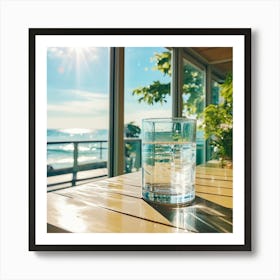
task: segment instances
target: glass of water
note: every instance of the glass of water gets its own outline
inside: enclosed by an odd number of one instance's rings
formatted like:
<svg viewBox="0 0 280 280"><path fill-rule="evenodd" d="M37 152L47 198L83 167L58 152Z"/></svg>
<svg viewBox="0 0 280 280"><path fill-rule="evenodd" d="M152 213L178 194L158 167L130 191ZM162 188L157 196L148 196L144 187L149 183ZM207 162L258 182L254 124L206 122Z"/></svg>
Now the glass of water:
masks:
<svg viewBox="0 0 280 280"><path fill-rule="evenodd" d="M186 204L192 202L195 197L195 177L196 155L196 120L184 118L152 118L142 120L142 195L145 200L157 203L168 204Z"/></svg>

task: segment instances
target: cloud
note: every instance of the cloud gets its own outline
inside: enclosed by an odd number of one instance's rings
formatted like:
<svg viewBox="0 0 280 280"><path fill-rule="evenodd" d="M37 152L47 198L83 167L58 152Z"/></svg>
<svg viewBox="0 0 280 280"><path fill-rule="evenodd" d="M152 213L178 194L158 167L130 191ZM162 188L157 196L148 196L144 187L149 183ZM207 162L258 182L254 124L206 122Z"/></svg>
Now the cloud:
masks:
<svg viewBox="0 0 280 280"><path fill-rule="evenodd" d="M99 48L95 47L49 47L47 51L48 57L52 59L58 58L62 60L76 59L79 58L84 60L91 61L98 59Z"/></svg>
<svg viewBox="0 0 280 280"><path fill-rule="evenodd" d="M147 118L156 118L171 117L171 108L170 110L164 109L153 109L151 105L151 109L140 110L133 112L127 113L125 116L125 123L127 123L133 121L134 121L136 125L141 126L142 126L142 119Z"/></svg>
<svg viewBox="0 0 280 280"><path fill-rule="evenodd" d="M106 113L109 109L109 98L107 94L89 92L89 91L74 90L60 90L60 92L66 95L68 100L62 101L63 102L53 104L49 103L47 108L49 115L56 114L68 116L71 115L76 115L83 116L87 115L94 116L99 116Z"/></svg>
<svg viewBox="0 0 280 280"><path fill-rule="evenodd" d="M86 129L108 129L109 125L109 118L107 117L98 116L93 118L91 117L68 117L60 118L49 116L48 119L48 128L59 129L63 128L64 129L70 128L71 129L75 128Z"/></svg>
<svg viewBox="0 0 280 280"><path fill-rule="evenodd" d="M108 127L109 111L109 98L108 94L79 90L69 89L54 91L68 99L60 102L61 103L48 104L48 127L57 128L71 128L75 127L100 129ZM142 118L148 118L171 117L171 107L170 103L162 105L158 104L151 106L143 103L139 104L138 102L130 102L126 104L124 118L125 116L125 123L133 121L138 125L142 126Z"/></svg>
<svg viewBox="0 0 280 280"><path fill-rule="evenodd" d="M136 101L138 100L132 97L130 99L126 99L125 110L125 123L127 123L133 121L138 125L141 125L142 121L142 119L147 118L156 118L171 117L172 115L172 108L171 98L169 97L166 98L167 102L162 104L157 103L152 105L149 105L144 102L140 103Z"/></svg>
<svg viewBox="0 0 280 280"><path fill-rule="evenodd" d="M71 96L75 98L79 98L87 100L105 99L106 99L110 98L104 93L100 93L83 90L75 89L62 89L58 91L58 92L68 96L71 98Z"/></svg>
<svg viewBox="0 0 280 280"><path fill-rule="evenodd" d="M66 53L65 48L50 47L52 48L48 48L47 53L48 53L48 57L53 58L61 58L66 57Z"/></svg>

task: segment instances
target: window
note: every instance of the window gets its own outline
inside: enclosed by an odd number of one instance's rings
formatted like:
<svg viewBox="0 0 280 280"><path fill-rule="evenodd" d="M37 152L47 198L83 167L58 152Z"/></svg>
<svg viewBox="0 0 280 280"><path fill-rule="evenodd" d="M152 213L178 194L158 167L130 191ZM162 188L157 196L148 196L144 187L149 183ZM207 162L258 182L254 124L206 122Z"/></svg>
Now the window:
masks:
<svg viewBox="0 0 280 280"><path fill-rule="evenodd" d="M61 47L52 47L47 49L47 101L48 105L47 120L47 163L48 185L56 184L67 181L71 184L75 185L77 181L82 180L86 177L103 176L107 174L106 163L108 155L108 148L109 98L109 48L95 48L87 47L83 48ZM82 169L84 172L77 172Z"/></svg>
<svg viewBox="0 0 280 280"><path fill-rule="evenodd" d="M209 136L208 145L208 156L207 158L213 162L219 162L223 165L225 165L227 160L231 161L232 157L232 99L233 90L232 85L232 75L228 72L226 79L222 82L218 83L216 80L212 80L211 87L211 103L207 108L205 117L208 121L205 127L205 134Z"/></svg>
<svg viewBox="0 0 280 280"><path fill-rule="evenodd" d="M57 174L74 186L80 180L107 175L112 176L137 171L141 168L141 140L142 118L158 118L180 116L197 119L197 164L201 164L212 158L212 147L205 139L205 132L203 128L203 114L206 104L222 104L223 100L220 94L220 82L224 77L213 72L215 67L195 51L212 51L212 48L127 47L123 48L116 47L106 48L48 48L47 58L48 88L48 164L47 168L49 185L59 183Z"/></svg>
<svg viewBox="0 0 280 280"><path fill-rule="evenodd" d="M197 159L196 163L200 164L205 162L205 142L203 130L201 126L203 119L203 111L205 107L205 71L204 71L193 64L186 59L183 59L183 88L182 92L183 108L182 115L186 117L195 118L197 119Z"/></svg>
<svg viewBox="0 0 280 280"><path fill-rule="evenodd" d="M217 105L223 102L223 99L221 95L220 94L220 85L216 80L212 80L211 87L211 96L212 102L210 103Z"/></svg>
<svg viewBox="0 0 280 280"><path fill-rule="evenodd" d="M154 117L172 117L172 111L170 92L171 74L171 53L168 49L161 47L129 47L125 49L125 76L124 87L125 91L124 102L124 110L125 138L124 142L125 146L125 173L136 171L141 167L141 140L142 119Z"/></svg>

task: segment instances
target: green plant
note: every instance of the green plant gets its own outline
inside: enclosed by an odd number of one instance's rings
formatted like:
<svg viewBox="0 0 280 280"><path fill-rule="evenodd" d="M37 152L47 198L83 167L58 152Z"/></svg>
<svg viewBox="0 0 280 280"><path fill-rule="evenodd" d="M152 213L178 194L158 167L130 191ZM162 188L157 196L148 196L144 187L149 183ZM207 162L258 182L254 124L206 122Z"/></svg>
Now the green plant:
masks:
<svg viewBox="0 0 280 280"><path fill-rule="evenodd" d="M223 164L224 160L232 160L232 146L233 124L233 120L232 116L233 110L233 96L232 75L228 74L224 83L220 85L221 90L220 93L223 98L223 102L217 105L211 104L206 107L203 112L204 120L202 126L204 130L205 139L209 139L210 144L213 148L213 158L221 159Z"/></svg>
<svg viewBox="0 0 280 280"><path fill-rule="evenodd" d="M221 86L221 95L224 99L222 103L218 105L211 104L204 108L205 97L203 88L204 84L204 78L202 72L200 71L190 63L185 63L183 69L183 114L187 116L194 116L198 119L203 120L202 125L198 128L204 130L205 139L209 139L210 144L214 149L213 157L220 159L224 162L224 160L232 160L232 127L233 123L232 116L232 95L233 91L232 84L232 75L229 73L225 81ZM138 97L138 101L152 105L155 103L163 103L167 102L166 98L170 95L170 82L165 83L158 81L154 81L149 85L139 87L133 90L132 94ZM153 70L161 71L164 75L171 76L171 52L167 51L168 52L156 53L152 59L155 63Z"/></svg>
<svg viewBox="0 0 280 280"><path fill-rule="evenodd" d="M125 172L128 173L132 172L132 170L135 164L136 154L136 153L140 151L139 146L139 142L127 142L125 145ZM135 125L135 123L133 122L131 122L125 125L125 127L124 132L125 130L125 137L130 138L138 138L141 132L141 130L139 126Z"/></svg>
<svg viewBox="0 0 280 280"><path fill-rule="evenodd" d="M141 131L140 127L134 124L134 122L131 122L125 125L125 136L128 138L138 138L141 132Z"/></svg>
<svg viewBox="0 0 280 280"><path fill-rule="evenodd" d="M203 76L201 72L195 67L189 63L185 63L183 67L183 100L184 112L188 115L196 115L198 119L203 111L205 98L203 88ZM154 81L149 85L145 86L141 86L133 90L132 93L133 95L138 97L138 101L151 105L158 103L162 104L167 102L166 98L170 95L171 83L169 82L166 83L158 81ZM160 53L155 53L152 59L155 63L153 70L162 72L163 74L171 77L171 52L167 51Z"/></svg>

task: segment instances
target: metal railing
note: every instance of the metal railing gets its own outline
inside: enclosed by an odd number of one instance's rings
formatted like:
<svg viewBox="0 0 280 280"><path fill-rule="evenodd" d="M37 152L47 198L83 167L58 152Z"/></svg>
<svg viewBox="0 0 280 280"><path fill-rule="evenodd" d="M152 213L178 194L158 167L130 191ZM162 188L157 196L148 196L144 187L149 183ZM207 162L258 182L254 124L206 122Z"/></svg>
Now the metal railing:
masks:
<svg viewBox="0 0 280 280"><path fill-rule="evenodd" d="M108 176L106 175L102 175L98 176L82 178L78 179L77 176L78 172L82 171L86 171L103 168L107 168L107 157L103 151L108 150L108 146L104 146L109 142L106 140L88 140L84 141L55 141L47 142L47 146L56 145L66 145L73 144L73 150L72 155L73 163L70 167L55 168L50 164L47 165L47 176L49 177L67 174L72 174L72 180L57 182L47 185L50 186L59 185L67 183L71 183L72 186L75 186L78 181L86 180L101 177ZM137 170L141 167L141 139L137 138L124 138L125 148L125 163L124 172L127 173ZM83 163L79 163L79 145L84 145L87 144L100 144L94 147L96 151L97 149L96 156L98 153L99 157L91 162Z"/></svg>
<svg viewBox="0 0 280 280"><path fill-rule="evenodd" d="M64 181L57 181L54 183L48 185L48 187L67 183L71 183L72 186L75 186L77 182L85 180L94 179L101 177L107 176L107 174L103 175L97 175L81 178L77 178L78 172L86 171L104 168L107 168L107 156L104 152L104 150L108 150L108 140L88 140L84 141L57 141L47 142L47 146L56 145L64 145L73 144L73 148L72 155L73 163L71 166L59 168L53 168L53 166L47 165L47 176L49 177L67 174L72 174L72 179ZM125 160L124 173L128 173L139 170L141 167L141 139L137 138L124 138L125 148L125 155L124 153ZM96 150L95 154L100 156L92 162L83 163L79 163L79 145L84 145L86 144L97 144L95 147ZM197 164L200 164L204 162L204 144L197 144Z"/></svg>

